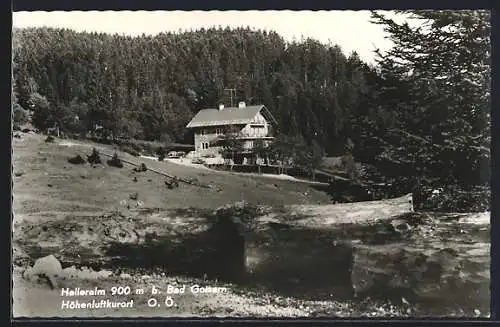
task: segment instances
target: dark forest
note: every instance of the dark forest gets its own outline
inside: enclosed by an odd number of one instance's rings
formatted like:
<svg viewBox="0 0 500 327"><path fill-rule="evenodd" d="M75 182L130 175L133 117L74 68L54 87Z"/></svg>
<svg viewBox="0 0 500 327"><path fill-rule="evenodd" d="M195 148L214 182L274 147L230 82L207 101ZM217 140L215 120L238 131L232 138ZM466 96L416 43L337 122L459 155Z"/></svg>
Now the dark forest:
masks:
<svg viewBox="0 0 500 327"><path fill-rule="evenodd" d="M13 30L13 102L14 122L18 124L26 121L29 111L33 113L32 124L42 130L57 124L62 130L73 133L85 133L98 124L120 137L153 141L189 143L191 139L184 127L198 110L216 106L222 102L230 106L227 88L237 89L233 102L244 101L248 104L264 104L279 121L278 131L282 135L322 149L327 156L353 155L356 161L372 164L385 173L417 180L465 185L489 184L490 134L490 25L488 12L475 11L413 11L411 15L425 23L419 28L397 23L377 13L372 14L373 21L384 26L395 46L387 53L378 53L376 65L365 64L356 53L345 54L339 46L309 39L287 42L277 33L242 28L234 29L211 28L194 31L135 37L94 33L79 33L71 30L44 28L17 29Z"/></svg>

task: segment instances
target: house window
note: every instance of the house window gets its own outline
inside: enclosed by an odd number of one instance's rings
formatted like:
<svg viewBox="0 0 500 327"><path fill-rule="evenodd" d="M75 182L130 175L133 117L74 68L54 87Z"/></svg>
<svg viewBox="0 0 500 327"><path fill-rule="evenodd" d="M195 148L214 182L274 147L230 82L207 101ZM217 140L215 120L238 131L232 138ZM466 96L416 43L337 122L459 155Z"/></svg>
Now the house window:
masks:
<svg viewBox="0 0 500 327"><path fill-rule="evenodd" d="M218 135L222 135L223 133L223 132L221 128L216 128L215 130L215 134Z"/></svg>
<svg viewBox="0 0 500 327"><path fill-rule="evenodd" d="M204 142L202 143L201 144L201 148L204 150L209 148L209 144L208 142Z"/></svg>

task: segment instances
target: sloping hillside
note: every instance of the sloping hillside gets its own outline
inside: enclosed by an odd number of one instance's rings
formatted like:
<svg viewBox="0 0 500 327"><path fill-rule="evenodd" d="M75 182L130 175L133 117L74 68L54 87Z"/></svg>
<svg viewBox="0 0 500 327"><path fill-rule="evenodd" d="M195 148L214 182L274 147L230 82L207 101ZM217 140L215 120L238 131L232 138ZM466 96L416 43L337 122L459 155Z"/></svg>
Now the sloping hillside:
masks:
<svg viewBox="0 0 500 327"><path fill-rule="evenodd" d="M199 186L181 183L178 188L169 188L165 183L168 178L150 171L137 173L130 164L118 169L105 164L109 157L102 155L103 165L71 165L67 159L79 153L83 158L95 146L103 153L113 154L113 147L66 140L47 144L39 134L17 134L14 140L14 254L13 297L16 316L200 316L263 317L366 316L489 316L489 213L452 215L412 211L411 196L381 201L331 205L327 196L310 188L306 183L221 172L140 158L120 153L120 157L184 179L194 179ZM91 289L97 285L110 290L113 286L126 285L147 291L135 296L134 309L76 311L61 308L61 287ZM146 305L152 285L164 289L170 285L202 285L227 287L228 293L174 296L176 306L157 310ZM244 246L227 237L233 235L223 224L227 219L242 222ZM228 267L240 265L242 278L228 284L215 277ZM243 199L250 204L239 203L214 209ZM47 282L38 278L50 276ZM80 297L79 302L92 299ZM130 210L139 207L146 210Z"/></svg>
<svg viewBox="0 0 500 327"><path fill-rule="evenodd" d="M148 166L175 176L188 179L195 179L200 183L211 187L205 188L181 183L178 188L170 189L165 185L167 178L150 171L138 173L133 171L133 166L127 164L122 168L109 167L105 162L110 158L102 156L104 164L93 167L87 163L80 165L69 164L67 159L78 154L85 158L94 146L111 155L115 150L110 146L79 142L47 143L41 135L22 133L22 139L13 138L13 167L15 175L13 184L14 204L14 214L18 217L60 217L66 214L83 214L122 209L127 205L136 206L137 202L129 199L131 194L138 193L137 199L144 207L165 209L193 207L200 208L216 208L222 205L243 200L250 203L270 205L309 204L330 204L329 196L304 184L286 180L277 180L255 176L246 176L225 173L134 157L125 153L118 152L120 157L133 162L143 162Z"/></svg>

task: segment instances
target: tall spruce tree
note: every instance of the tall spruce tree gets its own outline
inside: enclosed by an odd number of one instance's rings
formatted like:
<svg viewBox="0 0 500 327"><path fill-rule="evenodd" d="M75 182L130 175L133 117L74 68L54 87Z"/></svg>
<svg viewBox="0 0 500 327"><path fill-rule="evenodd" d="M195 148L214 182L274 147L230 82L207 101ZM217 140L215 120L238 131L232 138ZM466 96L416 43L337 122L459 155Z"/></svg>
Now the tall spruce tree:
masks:
<svg viewBox="0 0 500 327"><path fill-rule="evenodd" d="M189 138L185 133L185 125L198 110L217 106L225 88L237 88L235 103L245 101L249 104L265 104L279 122L278 130L290 136L301 136L307 143L316 142L331 155L342 154L349 114L360 105L357 99L363 92L360 88L364 84L365 72L350 75L348 60L339 47L325 44L309 39L288 43L276 33L257 31L247 28L225 29L210 28L197 31L133 37L95 33L79 33L69 30L45 28L14 29L13 38L14 81L18 102L22 107L28 109L29 101L34 93L46 98L49 108L44 108L37 117L36 123L41 127L52 124L53 116L64 114L61 128L69 130L82 127L91 131L97 123L117 135L154 140L167 137L181 142ZM77 126L71 122L77 114L80 122Z"/></svg>
<svg viewBox="0 0 500 327"><path fill-rule="evenodd" d="M374 23L383 24L395 46L385 54L378 53L382 88L378 96L381 107L396 120L386 130L384 137L385 144L378 158L391 171L407 176L468 185L487 183L489 179L490 139L490 21L488 11L420 11L402 12L422 24L399 23L378 13L373 13Z"/></svg>

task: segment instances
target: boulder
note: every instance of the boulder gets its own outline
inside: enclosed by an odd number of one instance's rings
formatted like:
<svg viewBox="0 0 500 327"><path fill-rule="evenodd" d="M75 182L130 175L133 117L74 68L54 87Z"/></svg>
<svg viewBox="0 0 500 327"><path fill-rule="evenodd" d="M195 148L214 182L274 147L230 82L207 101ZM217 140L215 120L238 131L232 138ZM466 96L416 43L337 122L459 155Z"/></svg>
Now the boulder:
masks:
<svg viewBox="0 0 500 327"><path fill-rule="evenodd" d="M489 228L475 224L461 224L456 222L433 220L424 214L414 214L410 216L395 219L389 224L385 224L385 231L390 230L392 234L384 234L384 238L377 239L376 235L382 230L381 226L373 229L371 235L355 246L353 262L352 281L356 296L362 298L368 297L388 300L398 303L405 299L428 314L440 315L446 312L464 312L464 315L471 315L475 309L486 315L489 313L490 299L490 255ZM421 220L424 224L420 225L410 219L416 216L427 217Z"/></svg>
<svg viewBox="0 0 500 327"><path fill-rule="evenodd" d="M48 279L49 285L53 288L58 288L57 278L61 276L63 270L61 264L58 259L56 259L54 255L49 255L44 257L37 259L33 267L29 268L24 272L24 276L28 279L32 280L40 277Z"/></svg>
<svg viewBox="0 0 500 327"><path fill-rule="evenodd" d="M242 204L222 208L214 212L186 209L173 212L130 212L126 215L115 213L93 217L68 217L64 220L35 223L24 221L16 228L14 243L28 255L58 253L58 257L64 264L97 268L159 268L173 275L205 276L272 289L286 295L320 300L329 299L376 298L396 304L408 302L422 313L438 315L463 311L465 316L478 311L485 315L489 314L490 260L489 254L490 234L489 221L485 215L420 213L410 212L412 203L403 198L390 202L390 206L375 202L334 206L302 206L290 214L289 208L271 211ZM55 273L61 267L51 259L44 259L32 268L41 269L43 261L52 262Z"/></svg>

